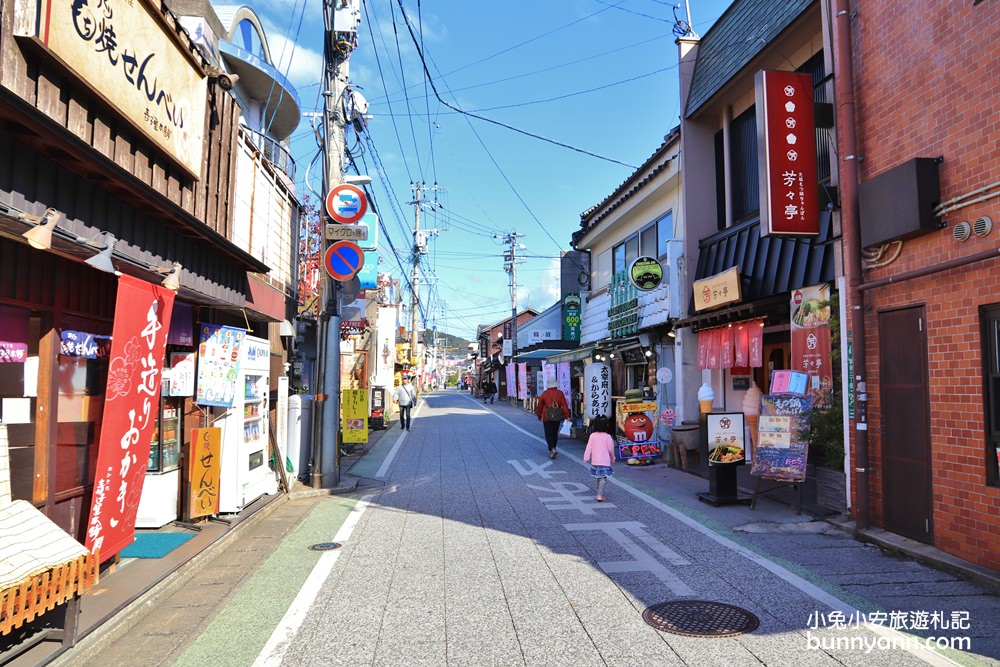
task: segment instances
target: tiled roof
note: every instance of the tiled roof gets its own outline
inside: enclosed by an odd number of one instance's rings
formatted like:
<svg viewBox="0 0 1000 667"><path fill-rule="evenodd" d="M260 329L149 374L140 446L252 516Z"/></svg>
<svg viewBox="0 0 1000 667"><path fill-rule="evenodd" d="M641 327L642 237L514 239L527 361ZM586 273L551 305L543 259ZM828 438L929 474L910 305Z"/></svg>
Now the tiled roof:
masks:
<svg viewBox="0 0 1000 667"><path fill-rule="evenodd" d="M689 117L718 92L726 83L769 45L808 8L819 0L736 0L723 14L699 42L696 63L684 117Z"/></svg>

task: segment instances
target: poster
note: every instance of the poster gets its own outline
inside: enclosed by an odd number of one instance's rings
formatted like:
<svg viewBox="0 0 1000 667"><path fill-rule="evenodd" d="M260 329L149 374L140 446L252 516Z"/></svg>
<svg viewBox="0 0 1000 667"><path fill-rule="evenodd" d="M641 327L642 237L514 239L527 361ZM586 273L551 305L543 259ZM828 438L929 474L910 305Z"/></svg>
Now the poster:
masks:
<svg viewBox="0 0 1000 667"><path fill-rule="evenodd" d="M346 444L363 444L368 442L368 389L342 389L341 395L342 399L341 407L343 435L342 442Z"/></svg>
<svg viewBox="0 0 1000 667"><path fill-rule="evenodd" d="M187 465L187 476L190 481L188 505L190 519L217 514L219 506L219 491L221 476L221 428L193 428Z"/></svg>
<svg viewBox="0 0 1000 667"><path fill-rule="evenodd" d="M92 552L99 550L102 561L110 558L134 541L134 529L160 396L161 374L174 297L173 291L122 274L119 278L108 371L107 388L95 470L93 495L87 527L85 547Z"/></svg>
<svg viewBox="0 0 1000 667"><path fill-rule="evenodd" d="M791 368L806 373L808 377L807 388L800 393L807 393L813 396L815 401L821 402L833 386L833 376L830 322L831 315L830 288L828 283L792 291L790 307L791 311ZM779 389L772 392L779 393Z"/></svg>
<svg viewBox="0 0 1000 667"><path fill-rule="evenodd" d="M616 440L619 459L638 458L651 458L662 455L662 449L660 441L656 434L654 415L657 409L656 402L627 403L620 399L616 407L616 421L617 431Z"/></svg>
<svg viewBox="0 0 1000 667"><path fill-rule="evenodd" d="M771 394L761 397L757 444L753 451L751 475L780 481L799 482L805 480L808 451L809 414L812 404L812 397L787 394Z"/></svg>
<svg viewBox="0 0 1000 667"><path fill-rule="evenodd" d="M195 383L195 352L176 352L170 354L170 385L168 391L169 396L189 397L194 395Z"/></svg>
<svg viewBox="0 0 1000 667"><path fill-rule="evenodd" d="M745 446L744 413L711 413L707 415L708 451L708 462L710 466L719 465L743 464L747 459L747 454Z"/></svg>
<svg viewBox="0 0 1000 667"><path fill-rule="evenodd" d="M239 374L241 345L246 334L245 330L220 325L202 324L197 367L196 403L207 406L232 407L235 395L237 378Z"/></svg>

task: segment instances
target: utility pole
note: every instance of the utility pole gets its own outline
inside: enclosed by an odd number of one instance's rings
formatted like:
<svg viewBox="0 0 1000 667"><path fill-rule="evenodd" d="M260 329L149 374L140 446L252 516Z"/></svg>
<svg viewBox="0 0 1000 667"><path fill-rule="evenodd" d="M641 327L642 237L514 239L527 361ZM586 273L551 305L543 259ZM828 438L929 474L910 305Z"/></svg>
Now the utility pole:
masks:
<svg viewBox="0 0 1000 667"><path fill-rule="evenodd" d="M419 266L419 260L421 253L421 236L420 223L422 183L418 182L410 184L416 196L411 203L415 208L415 217L411 283L411 317L410 340L410 356L411 360L417 359L418 351L418 338L417 329L419 296L418 292Z"/></svg>
<svg viewBox="0 0 1000 667"><path fill-rule="evenodd" d="M319 389L314 410L312 487L317 488L332 488L340 484L340 456L339 437L341 396L340 329L341 285L324 271L320 319L318 328L317 385ZM324 199L334 184L342 184L344 177L346 120L343 101L348 89L349 57L355 45L360 13L357 0L324 0L323 148L325 152L322 189ZM331 222L324 207L322 218L325 226ZM324 232L323 258L328 245Z"/></svg>
<svg viewBox="0 0 1000 667"><path fill-rule="evenodd" d="M517 279L516 275L517 257L517 251L525 248L517 244L517 239L525 236L512 231L503 237L503 242L509 244L510 248L504 255L505 264L504 265L505 270L510 276L510 285L512 316L511 319L511 359L517 354Z"/></svg>

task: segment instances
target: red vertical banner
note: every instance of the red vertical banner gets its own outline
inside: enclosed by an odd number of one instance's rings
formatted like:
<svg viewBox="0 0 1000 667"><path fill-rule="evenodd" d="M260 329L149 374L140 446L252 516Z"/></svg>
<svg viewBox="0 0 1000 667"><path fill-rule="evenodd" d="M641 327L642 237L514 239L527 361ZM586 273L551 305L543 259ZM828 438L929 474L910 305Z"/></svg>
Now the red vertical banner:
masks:
<svg viewBox="0 0 1000 667"><path fill-rule="evenodd" d="M750 367L763 367L763 321L754 321L747 324L748 332Z"/></svg>
<svg viewBox="0 0 1000 667"><path fill-rule="evenodd" d="M721 329L717 328L708 331L708 369L720 369L721 338Z"/></svg>
<svg viewBox="0 0 1000 667"><path fill-rule="evenodd" d="M833 371L831 363L831 342L829 320L831 315L830 290L828 283L793 291L790 305L791 313L791 368L808 373L809 377L807 393L814 397L814 404L824 404L826 394L833 386Z"/></svg>
<svg viewBox="0 0 1000 667"><path fill-rule="evenodd" d="M136 516L150 450L152 430L157 417L163 361L174 298L173 291L123 274L119 279L106 392L97 459L93 497L84 545L91 551L100 550L102 561L110 558L133 541Z"/></svg>

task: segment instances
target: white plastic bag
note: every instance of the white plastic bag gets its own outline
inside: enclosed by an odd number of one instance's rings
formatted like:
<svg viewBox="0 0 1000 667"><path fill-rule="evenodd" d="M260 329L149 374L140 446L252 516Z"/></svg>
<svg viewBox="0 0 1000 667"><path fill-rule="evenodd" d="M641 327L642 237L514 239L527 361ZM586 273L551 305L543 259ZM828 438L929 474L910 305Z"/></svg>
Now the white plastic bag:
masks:
<svg viewBox="0 0 1000 667"><path fill-rule="evenodd" d="M568 420L564 420L561 426L559 431L559 435L569 437L571 434L571 422Z"/></svg>

